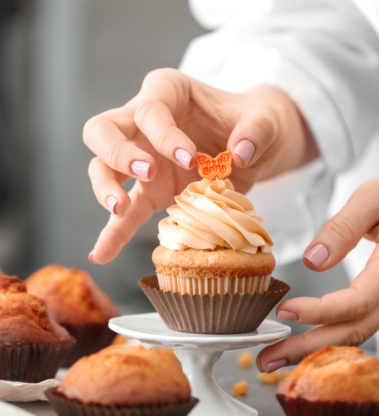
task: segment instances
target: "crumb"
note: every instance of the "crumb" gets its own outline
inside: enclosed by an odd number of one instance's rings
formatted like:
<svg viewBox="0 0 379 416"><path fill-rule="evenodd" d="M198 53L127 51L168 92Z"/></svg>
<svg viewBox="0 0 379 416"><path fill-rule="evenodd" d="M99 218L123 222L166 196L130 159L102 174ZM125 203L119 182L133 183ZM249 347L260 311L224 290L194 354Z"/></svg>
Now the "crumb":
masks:
<svg viewBox="0 0 379 416"><path fill-rule="evenodd" d="M246 352L242 352L238 357L238 365L242 368L247 368L252 366L254 362L254 358L251 352L249 351L244 351Z"/></svg>
<svg viewBox="0 0 379 416"><path fill-rule="evenodd" d="M281 375L281 377L283 380L289 376L292 372L294 370L284 370Z"/></svg>
<svg viewBox="0 0 379 416"><path fill-rule="evenodd" d="M128 341L129 340L119 334L117 334L113 340L112 344L110 345L122 345L127 343Z"/></svg>
<svg viewBox="0 0 379 416"><path fill-rule="evenodd" d="M262 383L269 384L275 384L279 383L281 375L281 373L280 369L268 374L264 373L258 373L257 377Z"/></svg>
<svg viewBox="0 0 379 416"><path fill-rule="evenodd" d="M234 384L231 388L234 395L238 396L239 395L243 395L247 393L248 389L248 385L247 381L243 380L238 383Z"/></svg>
<svg viewBox="0 0 379 416"><path fill-rule="evenodd" d="M170 348L162 348L162 350L166 351L170 356L176 360L178 360L178 359L174 351Z"/></svg>

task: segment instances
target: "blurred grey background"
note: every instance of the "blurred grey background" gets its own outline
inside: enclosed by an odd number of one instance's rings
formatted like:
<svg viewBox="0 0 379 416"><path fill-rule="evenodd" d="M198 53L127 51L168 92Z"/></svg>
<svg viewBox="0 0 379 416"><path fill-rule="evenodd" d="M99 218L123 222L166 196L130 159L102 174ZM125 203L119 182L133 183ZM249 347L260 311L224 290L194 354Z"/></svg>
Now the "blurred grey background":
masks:
<svg viewBox="0 0 379 416"><path fill-rule="evenodd" d="M93 194L87 172L87 167L92 155L82 142L82 128L88 118L110 108L122 105L136 93L145 75L151 70L161 67L177 67L189 41L205 32L192 17L186 0L1 0L0 5L0 266L8 273L24 278L40 267L55 262L68 266L74 265L88 271L104 291L129 312L151 311L151 306L139 289L137 283L140 278L154 272L150 254L157 244L157 223L164 213L157 214L143 227L115 261L105 266L93 265L86 259L108 217L108 212L98 204ZM276 269L275 276L292 285L290 296L318 296L350 285L343 269L339 266L327 273L318 274L308 270L301 261ZM291 323L294 333L301 333L308 326ZM370 340L366 346L374 348Z"/></svg>

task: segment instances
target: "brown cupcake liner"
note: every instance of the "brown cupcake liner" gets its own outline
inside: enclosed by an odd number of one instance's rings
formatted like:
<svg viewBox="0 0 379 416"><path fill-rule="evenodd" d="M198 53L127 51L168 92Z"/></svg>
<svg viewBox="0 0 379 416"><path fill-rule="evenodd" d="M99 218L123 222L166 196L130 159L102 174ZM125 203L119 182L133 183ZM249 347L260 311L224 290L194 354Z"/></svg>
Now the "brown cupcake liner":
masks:
<svg viewBox="0 0 379 416"><path fill-rule="evenodd" d="M379 402L368 402L362 403L346 402L310 401L299 398L298 399L290 398L281 394L277 394L276 396L284 411L287 416L379 416Z"/></svg>
<svg viewBox="0 0 379 416"><path fill-rule="evenodd" d="M55 388L46 390L45 394L56 413L60 416L186 416L195 406L199 400L193 397L192 397L186 402L173 405L137 407L115 406L114 407L91 404L85 404L75 400L71 400L59 393L57 393Z"/></svg>
<svg viewBox="0 0 379 416"><path fill-rule="evenodd" d="M67 357L70 353L75 343L73 338L71 343L65 343L66 345L55 347L51 346L37 345L12 346L0 345L0 380L17 381L32 383L37 383L54 377L57 371L62 365Z"/></svg>
<svg viewBox="0 0 379 416"><path fill-rule="evenodd" d="M63 364L64 367L69 367L81 358L95 353L108 346L111 344L116 335L108 326L108 322L103 323L91 323L77 324L79 325L61 323L67 330L77 341L75 346L72 352L66 359Z"/></svg>
<svg viewBox="0 0 379 416"><path fill-rule="evenodd" d="M168 292L159 289L158 280L154 274L143 278L138 283L165 323L171 329L183 332L209 334L233 334L246 333L255 331L271 311L290 289L289 285L272 277L268 292L249 294L251 293L242 294L206 295L202 296Z"/></svg>

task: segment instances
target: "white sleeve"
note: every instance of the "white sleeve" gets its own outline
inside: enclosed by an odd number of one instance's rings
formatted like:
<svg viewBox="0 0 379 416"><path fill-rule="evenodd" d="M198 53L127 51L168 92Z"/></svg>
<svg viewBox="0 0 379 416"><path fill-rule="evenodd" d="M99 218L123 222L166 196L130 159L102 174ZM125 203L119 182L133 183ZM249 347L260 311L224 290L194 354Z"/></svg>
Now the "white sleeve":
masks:
<svg viewBox="0 0 379 416"><path fill-rule="evenodd" d="M286 91L296 103L307 121L317 141L323 160L315 162L317 169L312 165L277 180L282 190L285 182L288 189L287 197L281 193L282 197L289 199L286 209L273 209L272 204L276 193L275 180L265 188L254 189L248 194L256 205L258 197L267 228L272 232L279 263L291 261L299 257L323 222L335 175L351 167L359 157L377 128L379 103L379 38L371 25L350 0L271 0L271 7L254 12L257 1L240 2L240 10L224 20L215 31L193 41L188 49L181 66L184 72L218 88L240 93L257 84L264 83L274 85ZM303 211L304 221L294 219L292 225L286 221L290 212ZM296 226L299 231L296 237L288 234L289 229ZM213 0L201 0L209 4Z"/></svg>

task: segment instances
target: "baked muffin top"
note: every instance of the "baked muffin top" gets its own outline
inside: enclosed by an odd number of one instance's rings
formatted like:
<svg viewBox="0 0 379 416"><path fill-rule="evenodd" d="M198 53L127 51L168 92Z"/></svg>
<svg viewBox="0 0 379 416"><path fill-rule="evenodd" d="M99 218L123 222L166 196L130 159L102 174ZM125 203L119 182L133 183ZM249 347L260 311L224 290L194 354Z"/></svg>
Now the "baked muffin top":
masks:
<svg viewBox="0 0 379 416"><path fill-rule="evenodd" d="M326 347L307 356L300 364L281 384L279 388L279 393L291 398L301 398L310 401L316 401L371 402L379 402L379 359L366 356L363 351L355 347Z"/></svg>
<svg viewBox="0 0 379 416"><path fill-rule="evenodd" d="M11 346L19 346L27 344L33 344L56 345L67 344L67 347L72 345L76 342L68 333L65 328L61 327L54 319L50 318L44 301L32 295L27 293L26 286L20 279L15 276L2 275L0 278L0 343Z"/></svg>
<svg viewBox="0 0 379 416"><path fill-rule="evenodd" d="M270 275L275 267L275 257L270 253L263 253L259 251L255 254L229 249L205 250L189 249L182 251L171 250L159 245L154 251L152 258L155 265L157 273L161 274L172 275L185 278L207 278L230 277L244 277Z"/></svg>
<svg viewBox="0 0 379 416"><path fill-rule="evenodd" d="M76 268L69 269L59 265L49 265L33 273L25 282L29 293L44 299L49 309L49 312L60 324L65 325L83 323L106 323L112 318L119 315L119 311L113 303L101 290L87 273Z"/></svg>
<svg viewBox="0 0 379 416"><path fill-rule="evenodd" d="M176 404L188 401L190 397L190 387L186 377L174 359L165 350L152 349L147 351L141 346L135 347L113 346L104 349L97 353L81 359L72 366L56 391L69 399L76 400L86 404L96 404L106 406L127 406L132 407Z"/></svg>

